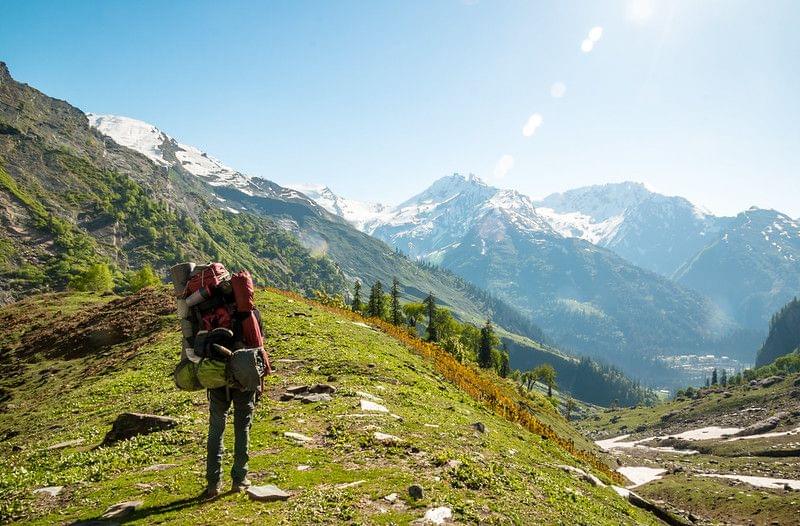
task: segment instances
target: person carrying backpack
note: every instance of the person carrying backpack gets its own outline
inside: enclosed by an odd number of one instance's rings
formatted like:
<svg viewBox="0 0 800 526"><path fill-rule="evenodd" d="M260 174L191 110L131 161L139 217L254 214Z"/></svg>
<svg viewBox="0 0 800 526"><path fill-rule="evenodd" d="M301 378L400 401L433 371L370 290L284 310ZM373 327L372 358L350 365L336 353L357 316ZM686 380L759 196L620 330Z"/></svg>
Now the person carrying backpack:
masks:
<svg viewBox="0 0 800 526"><path fill-rule="evenodd" d="M222 491L222 462L224 449L223 438L228 413L233 406L234 444L233 464L231 470L232 492L240 492L248 487L249 434L256 405L263 391L263 377L271 371L267 354L264 349L260 315L254 304L254 287L250 273L243 271L230 275L223 265L216 263L200 266L189 263L172 267L173 279L184 338L182 358L174 374L177 387L187 390L206 389L209 402L209 426L207 442L206 487L201 495L203 499L216 498Z"/></svg>

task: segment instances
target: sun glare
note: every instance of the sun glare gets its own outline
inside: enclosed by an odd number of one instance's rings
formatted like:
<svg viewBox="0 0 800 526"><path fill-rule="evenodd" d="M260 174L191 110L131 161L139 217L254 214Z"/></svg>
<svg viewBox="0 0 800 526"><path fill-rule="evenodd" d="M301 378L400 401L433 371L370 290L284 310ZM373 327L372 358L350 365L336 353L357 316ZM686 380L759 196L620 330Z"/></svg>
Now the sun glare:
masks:
<svg viewBox="0 0 800 526"><path fill-rule="evenodd" d="M627 18L633 22L642 23L649 19L653 15L655 8L655 0L630 0L627 9Z"/></svg>

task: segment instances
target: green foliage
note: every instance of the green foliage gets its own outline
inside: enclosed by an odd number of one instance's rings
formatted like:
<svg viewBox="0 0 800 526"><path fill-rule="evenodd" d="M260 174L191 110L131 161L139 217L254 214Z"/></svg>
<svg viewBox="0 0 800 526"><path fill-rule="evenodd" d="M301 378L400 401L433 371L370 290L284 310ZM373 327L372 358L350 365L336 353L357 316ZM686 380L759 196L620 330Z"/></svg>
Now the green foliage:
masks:
<svg viewBox="0 0 800 526"><path fill-rule="evenodd" d="M112 273L110 267L105 263L97 263L91 265L70 281L70 285L73 289L84 292L101 292L99 293L109 292L113 289L114 283Z"/></svg>
<svg viewBox="0 0 800 526"><path fill-rule="evenodd" d="M548 397L552 397L552 390L556 385L556 379L557 373L551 364L542 364L530 372L533 378L540 381L546 385L548 389Z"/></svg>
<svg viewBox="0 0 800 526"><path fill-rule="evenodd" d="M382 319L386 318L386 306L385 297L383 291L383 286L380 281L376 281L371 288L367 308L367 315L370 317L374 317Z"/></svg>
<svg viewBox="0 0 800 526"><path fill-rule="evenodd" d="M403 322L402 316L403 312L401 308L400 300L399 282L396 277L392 279L390 313L390 321L395 325L401 325Z"/></svg>
<svg viewBox="0 0 800 526"><path fill-rule="evenodd" d="M757 354L756 367L767 365L783 355L790 353L800 345L800 300L795 298L776 313L770 321L768 337Z"/></svg>
<svg viewBox="0 0 800 526"><path fill-rule="evenodd" d="M496 360L493 354L494 348L499 344L499 340L494 331L493 325L490 320L487 320L485 325L480 329L480 341L477 353L477 361L479 366L483 368L495 368Z"/></svg>
<svg viewBox="0 0 800 526"><path fill-rule="evenodd" d="M139 270L131 274L128 279L129 289L133 292L137 292L146 287L159 285L161 281L156 274L151 265L147 264Z"/></svg>
<svg viewBox="0 0 800 526"><path fill-rule="evenodd" d="M436 322L436 315L437 309L436 304L436 300L433 294L430 292L423 302L425 306L428 318L427 335L427 340L431 342L436 342L439 340L438 329Z"/></svg>
<svg viewBox="0 0 800 526"><path fill-rule="evenodd" d="M358 280L356 280L354 286L354 291L353 298L351 304L351 310L360 314L363 310L363 305L361 297L361 282Z"/></svg>

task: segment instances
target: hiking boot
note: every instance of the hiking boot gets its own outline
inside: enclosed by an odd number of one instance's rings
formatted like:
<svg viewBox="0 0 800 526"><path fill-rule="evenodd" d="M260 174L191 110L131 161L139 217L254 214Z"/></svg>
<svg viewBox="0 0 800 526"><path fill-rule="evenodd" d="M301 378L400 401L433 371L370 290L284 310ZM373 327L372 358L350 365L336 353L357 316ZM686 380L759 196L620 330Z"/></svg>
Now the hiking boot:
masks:
<svg viewBox="0 0 800 526"><path fill-rule="evenodd" d="M253 484L249 479L246 478L240 481L234 481L232 485L232 492L237 493L241 492L245 490Z"/></svg>
<svg viewBox="0 0 800 526"><path fill-rule="evenodd" d="M209 484L203 492L200 497L201 500L210 500L215 498L219 496L222 492L220 482L215 484Z"/></svg>

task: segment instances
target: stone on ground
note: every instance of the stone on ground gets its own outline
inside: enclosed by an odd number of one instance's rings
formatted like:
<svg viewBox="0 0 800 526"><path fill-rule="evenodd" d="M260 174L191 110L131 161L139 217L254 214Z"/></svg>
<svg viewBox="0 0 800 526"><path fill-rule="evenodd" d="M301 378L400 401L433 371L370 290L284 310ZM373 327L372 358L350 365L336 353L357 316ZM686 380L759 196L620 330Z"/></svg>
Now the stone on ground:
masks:
<svg viewBox="0 0 800 526"><path fill-rule="evenodd" d="M373 433L373 437L377 442L388 445L396 444L402 441L399 437L377 431Z"/></svg>
<svg viewBox="0 0 800 526"><path fill-rule="evenodd" d="M79 439L70 440L54 444L46 448L48 450L55 450L80 445L84 443L85 439L81 438L77 438Z"/></svg>
<svg viewBox="0 0 800 526"><path fill-rule="evenodd" d="M392 493L390 494L385 496L384 499L388 502L393 503L397 501L399 497L400 496L396 493Z"/></svg>
<svg viewBox="0 0 800 526"><path fill-rule="evenodd" d="M49 487L45 487L39 488L34 490L33 493L43 495L50 497L55 497L59 495L63 490L63 486L51 486Z"/></svg>
<svg viewBox="0 0 800 526"><path fill-rule="evenodd" d="M424 498L424 489L418 484L411 484L408 489L408 493L413 499L418 500Z"/></svg>
<svg viewBox="0 0 800 526"><path fill-rule="evenodd" d="M332 394L336 392L336 388L329 384L315 384L309 388L309 393L319 393Z"/></svg>
<svg viewBox="0 0 800 526"><path fill-rule="evenodd" d="M263 486L250 486L247 490L248 496L253 500L265 502L280 501L287 500L291 495L274 485L265 485Z"/></svg>
<svg viewBox="0 0 800 526"><path fill-rule="evenodd" d="M305 443L313 440L312 438L302 434L293 432L284 432L284 436L297 442L301 443Z"/></svg>
<svg viewBox="0 0 800 526"><path fill-rule="evenodd" d="M310 394L300 397L299 399L303 404L322 402L328 402L332 400L330 394L324 393L318 393L314 394Z"/></svg>
<svg viewBox="0 0 800 526"><path fill-rule="evenodd" d="M173 428L177 426L178 422L175 418L157 415L133 413L124 413L119 415L113 424L112 429L108 432L103 441L104 445L111 444L123 440L129 439L135 436L156 432Z"/></svg>
<svg viewBox="0 0 800 526"><path fill-rule="evenodd" d="M362 399L360 401L360 407L362 411L371 411L375 412L388 413L388 409L384 406L368 400Z"/></svg>
<svg viewBox="0 0 800 526"><path fill-rule="evenodd" d="M476 422L471 425L476 431L477 431L481 433L486 433L487 429L485 425L481 422Z"/></svg>
<svg viewBox="0 0 800 526"><path fill-rule="evenodd" d="M439 525L444 524L447 520L452 518L452 510L448 507L443 506L427 510L423 518L423 522Z"/></svg>
<svg viewBox="0 0 800 526"><path fill-rule="evenodd" d="M105 519L114 519L126 517L132 513L143 504L143 501L126 501L115 504L109 507L101 517Z"/></svg>

